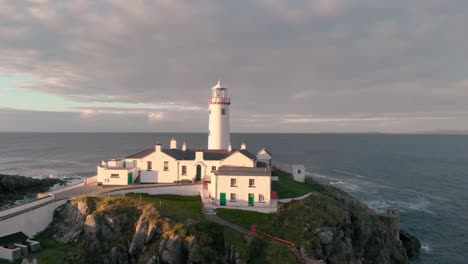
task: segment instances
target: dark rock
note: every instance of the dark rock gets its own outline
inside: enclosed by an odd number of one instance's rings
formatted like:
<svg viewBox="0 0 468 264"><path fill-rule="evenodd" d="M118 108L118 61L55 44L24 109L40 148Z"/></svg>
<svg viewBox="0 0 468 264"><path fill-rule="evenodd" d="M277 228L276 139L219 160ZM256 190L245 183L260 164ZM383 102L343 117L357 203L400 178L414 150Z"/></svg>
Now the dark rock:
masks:
<svg viewBox="0 0 468 264"><path fill-rule="evenodd" d="M408 257L413 257L419 254L420 253L421 245L420 241L418 239L407 232L403 230L400 230L400 232L399 237L405 250Z"/></svg>
<svg viewBox="0 0 468 264"><path fill-rule="evenodd" d="M50 178L40 179L36 179L29 177L14 175L6 175L0 174L0 207L10 204L14 202L23 198L28 195L34 195L38 193L45 192L49 190L49 188L57 184L63 185L67 182L60 179Z"/></svg>
<svg viewBox="0 0 468 264"><path fill-rule="evenodd" d="M66 204L58 208L54 215L55 223L56 223L53 227L54 238L60 243L64 244L72 242L76 242L83 232L83 228L85 216L70 202L67 202Z"/></svg>
<svg viewBox="0 0 468 264"><path fill-rule="evenodd" d="M128 256L125 248L121 246L117 246L112 248L110 254L111 264L127 264L131 262L129 262L129 258Z"/></svg>

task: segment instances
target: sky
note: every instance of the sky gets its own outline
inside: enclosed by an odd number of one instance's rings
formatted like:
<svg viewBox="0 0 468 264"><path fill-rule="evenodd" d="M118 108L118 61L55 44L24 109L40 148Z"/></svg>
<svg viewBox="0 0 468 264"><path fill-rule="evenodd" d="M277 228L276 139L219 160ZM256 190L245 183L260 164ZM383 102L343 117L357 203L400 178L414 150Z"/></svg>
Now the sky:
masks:
<svg viewBox="0 0 468 264"><path fill-rule="evenodd" d="M0 0L0 131L13 132L208 132L208 99L211 87L219 80L227 87L231 98L231 132L319 133L324 132L374 132L401 133L440 130L468 130L468 0L302 0L282 1L278 0L194 1L167 0L157 1L142 0L62 1L32 0L26 1Z"/></svg>

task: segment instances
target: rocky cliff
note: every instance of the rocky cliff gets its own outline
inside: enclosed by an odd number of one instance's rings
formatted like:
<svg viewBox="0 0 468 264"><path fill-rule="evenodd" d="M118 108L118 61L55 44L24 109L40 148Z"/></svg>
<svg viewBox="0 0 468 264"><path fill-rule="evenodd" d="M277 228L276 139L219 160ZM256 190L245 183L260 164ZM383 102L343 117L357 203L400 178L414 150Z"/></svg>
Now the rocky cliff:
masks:
<svg viewBox="0 0 468 264"><path fill-rule="evenodd" d="M157 209L158 203L153 201L140 203L137 199L133 199L109 197L99 199L93 198L84 198L69 202L56 210L53 222L45 232L38 236L39 240L43 239L48 236L61 244L75 244L75 247L67 248L67 252L56 263L107 263L112 264L139 263L245 263L229 244L224 241L224 229L220 226L201 220L198 214L193 216L199 220L188 218L183 219L175 214L173 218L166 216L172 213ZM164 202L160 205L164 207Z"/></svg>
<svg viewBox="0 0 468 264"><path fill-rule="evenodd" d="M54 186L55 184L59 184L63 185L67 182L59 179L48 178L44 179L36 179L28 177L13 175L6 175L0 174L0 207L10 204L16 201L24 198L25 196L48 191L50 187Z"/></svg>
<svg viewBox="0 0 468 264"><path fill-rule="evenodd" d="M224 227L208 222L202 213L199 197L157 196L128 194L124 197L82 198L67 203L55 212L54 221L38 239L47 242L51 237L66 249L64 254L57 263L235 263L296 263L297 259L287 247L236 233ZM309 182L315 189L311 196L303 200L282 204L277 214L265 214L236 210L219 210L219 216L247 229L254 222L259 231L294 242L304 257L334 264L358 264L373 263L378 264L408 263L408 255L416 254L420 246L415 238L404 232L398 237L395 230L373 211L341 190L313 182Z"/></svg>

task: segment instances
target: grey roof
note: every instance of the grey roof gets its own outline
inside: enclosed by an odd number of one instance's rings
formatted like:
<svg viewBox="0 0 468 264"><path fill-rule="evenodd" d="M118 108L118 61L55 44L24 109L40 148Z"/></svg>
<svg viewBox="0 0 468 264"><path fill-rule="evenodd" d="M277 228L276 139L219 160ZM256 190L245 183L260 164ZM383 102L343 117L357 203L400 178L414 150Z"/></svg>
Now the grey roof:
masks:
<svg viewBox="0 0 468 264"><path fill-rule="evenodd" d="M206 160L221 160L226 158L234 153L234 151L222 150L215 150L214 150L205 149L200 151L203 151L203 159Z"/></svg>
<svg viewBox="0 0 468 264"><path fill-rule="evenodd" d="M162 152L172 157L177 160L195 160L195 152L191 150L187 150L185 151L178 149L163 149Z"/></svg>
<svg viewBox="0 0 468 264"><path fill-rule="evenodd" d="M154 148L150 148L129 156L125 158L133 158L137 159L142 158L154 152L155 150Z"/></svg>
<svg viewBox="0 0 468 264"><path fill-rule="evenodd" d="M215 173L215 174L220 175L226 175L247 176L271 176L271 169L262 167L263 168L255 167L251 167L229 166L222 166L221 165Z"/></svg>
<svg viewBox="0 0 468 264"><path fill-rule="evenodd" d="M30 238L22 232L17 232L12 234L11 234L1 237L0 238L0 246L3 246L11 244L18 243L22 242Z"/></svg>
<svg viewBox="0 0 468 264"><path fill-rule="evenodd" d="M162 152L172 157L177 160L195 160L195 152L199 151L203 152L203 160L222 160L235 153L238 152L253 160L256 160L256 156L246 150L235 150L231 151L220 149L221 150L199 149L191 149L184 151L180 149L162 149ZM144 158L155 151L154 147L129 156L126 158L131 159L137 159Z"/></svg>
<svg viewBox="0 0 468 264"><path fill-rule="evenodd" d="M256 160L257 159L256 155L253 154L248 151L248 150L245 149L243 150L238 151L240 152L249 158L253 160Z"/></svg>

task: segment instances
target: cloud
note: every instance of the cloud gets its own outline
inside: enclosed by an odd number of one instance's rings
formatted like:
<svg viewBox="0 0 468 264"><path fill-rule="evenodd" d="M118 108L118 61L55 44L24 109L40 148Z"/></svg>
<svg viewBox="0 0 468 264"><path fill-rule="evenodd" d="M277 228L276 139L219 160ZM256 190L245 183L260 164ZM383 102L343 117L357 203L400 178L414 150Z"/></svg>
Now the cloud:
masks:
<svg viewBox="0 0 468 264"><path fill-rule="evenodd" d="M468 37L464 26L468 21L468 1L369 1L320 0L310 1L225 1L221 2L165 1L0 1L0 77L15 74L28 77L15 83L15 87L55 95L79 107L69 109L78 116L86 109L91 110L95 119L105 116L133 115L147 122L151 113L165 113L164 120L172 130L184 125L198 131L206 131L206 100L213 85L220 76L227 82L232 101L231 109L233 129L248 129L248 123L254 123L266 131L274 131L282 119L272 117L250 118L249 114L280 116L287 112L311 118L345 118L347 127L360 123L375 123L384 121L346 121L350 114L371 113L378 118L395 112L412 113L434 111L447 113L448 118L460 112L467 112L468 93L464 86L462 69L466 69ZM330 125L330 129L342 129L331 126L342 121L330 122L315 121L296 123L294 129L307 131L319 129L313 124ZM459 127L459 123L453 120L426 119L422 127L430 125L437 129L441 126ZM409 127L395 121L394 127L403 131ZM132 107L121 104L145 105Z"/></svg>
<svg viewBox="0 0 468 264"><path fill-rule="evenodd" d="M387 121L395 121L418 120L439 120L456 119L453 117L374 117L370 118L285 118L280 120L280 122L285 123L321 123L336 122L340 123L347 122L364 122Z"/></svg>

